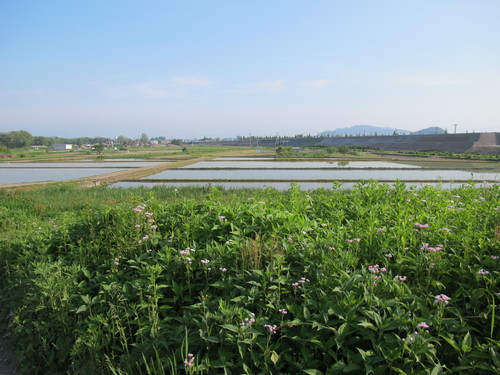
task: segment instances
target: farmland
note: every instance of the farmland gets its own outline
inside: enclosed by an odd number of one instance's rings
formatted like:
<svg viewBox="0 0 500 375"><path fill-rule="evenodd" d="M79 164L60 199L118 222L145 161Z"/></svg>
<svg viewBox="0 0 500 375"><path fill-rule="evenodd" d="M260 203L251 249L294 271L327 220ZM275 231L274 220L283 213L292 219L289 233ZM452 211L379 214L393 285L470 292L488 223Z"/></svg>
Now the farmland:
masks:
<svg viewBox="0 0 500 375"><path fill-rule="evenodd" d="M397 182L393 187L364 180L348 191L334 184L331 188L304 192L292 184L289 190L200 188L77 189L63 184L33 190L0 192L1 258L1 320L17 350L24 373L55 374L165 374L169 373L240 374L434 373L499 373L498 273L500 269L498 185L468 185L451 190L428 186L416 189Z"/></svg>

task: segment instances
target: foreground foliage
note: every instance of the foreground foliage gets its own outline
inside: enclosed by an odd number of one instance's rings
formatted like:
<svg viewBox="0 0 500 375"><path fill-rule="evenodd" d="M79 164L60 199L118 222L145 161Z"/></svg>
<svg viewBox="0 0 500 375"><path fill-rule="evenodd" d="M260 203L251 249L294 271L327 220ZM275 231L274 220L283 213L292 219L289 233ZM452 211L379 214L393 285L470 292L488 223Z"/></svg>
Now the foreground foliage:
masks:
<svg viewBox="0 0 500 375"><path fill-rule="evenodd" d="M465 186L451 191L432 187L414 190L401 183L394 186L360 182L353 190L329 189L304 192L293 186L286 192L271 190L224 190L214 187L194 189L156 188L152 190L97 189L80 191L63 186L32 192L0 192L1 249L0 312L4 326L8 325L26 374L164 374L173 373L226 374L341 374L500 373L498 304L499 246L500 236L498 186Z"/></svg>

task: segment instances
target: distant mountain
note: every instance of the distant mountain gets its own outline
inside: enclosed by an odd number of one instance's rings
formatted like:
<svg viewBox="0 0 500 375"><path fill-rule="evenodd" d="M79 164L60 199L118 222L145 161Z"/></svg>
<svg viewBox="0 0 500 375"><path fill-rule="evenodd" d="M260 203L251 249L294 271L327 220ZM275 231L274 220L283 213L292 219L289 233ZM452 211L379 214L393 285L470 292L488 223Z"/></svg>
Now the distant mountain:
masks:
<svg viewBox="0 0 500 375"><path fill-rule="evenodd" d="M325 131L317 135L322 136L351 136L388 135L392 135L396 132L397 135L411 134L411 132L407 130L398 129L386 127L381 127L365 125L357 125L347 128L339 128L332 131Z"/></svg>
<svg viewBox="0 0 500 375"><path fill-rule="evenodd" d="M416 131L411 133L417 135L428 134L445 134L446 132L445 130L439 127L431 127Z"/></svg>

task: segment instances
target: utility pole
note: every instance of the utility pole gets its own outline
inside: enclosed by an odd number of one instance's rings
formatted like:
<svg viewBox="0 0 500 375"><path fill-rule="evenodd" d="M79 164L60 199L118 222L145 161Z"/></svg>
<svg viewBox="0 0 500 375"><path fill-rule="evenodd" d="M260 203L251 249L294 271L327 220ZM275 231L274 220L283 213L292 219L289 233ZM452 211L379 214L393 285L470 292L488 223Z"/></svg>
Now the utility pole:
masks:
<svg viewBox="0 0 500 375"><path fill-rule="evenodd" d="M454 132L456 135L457 129L457 124L454 124Z"/></svg>

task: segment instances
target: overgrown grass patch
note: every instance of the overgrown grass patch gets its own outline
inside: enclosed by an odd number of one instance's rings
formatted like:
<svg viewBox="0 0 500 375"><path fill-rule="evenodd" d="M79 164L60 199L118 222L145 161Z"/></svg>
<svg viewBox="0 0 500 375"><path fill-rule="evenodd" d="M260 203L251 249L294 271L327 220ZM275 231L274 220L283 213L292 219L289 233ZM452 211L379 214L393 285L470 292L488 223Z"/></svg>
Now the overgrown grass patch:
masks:
<svg viewBox="0 0 500 375"><path fill-rule="evenodd" d="M226 374L342 374L499 373L498 279L500 259L498 186L465 186L450 191L429 186L416 190L401 183L391 186L363 181L350 191L334 188L303 192L293 185L288 191L217 188L94 189L78 190L65 185L29 192L0 192L1 263L0 298L1 322L11 334L26 374L166 374L175 373Z"/></svg>

